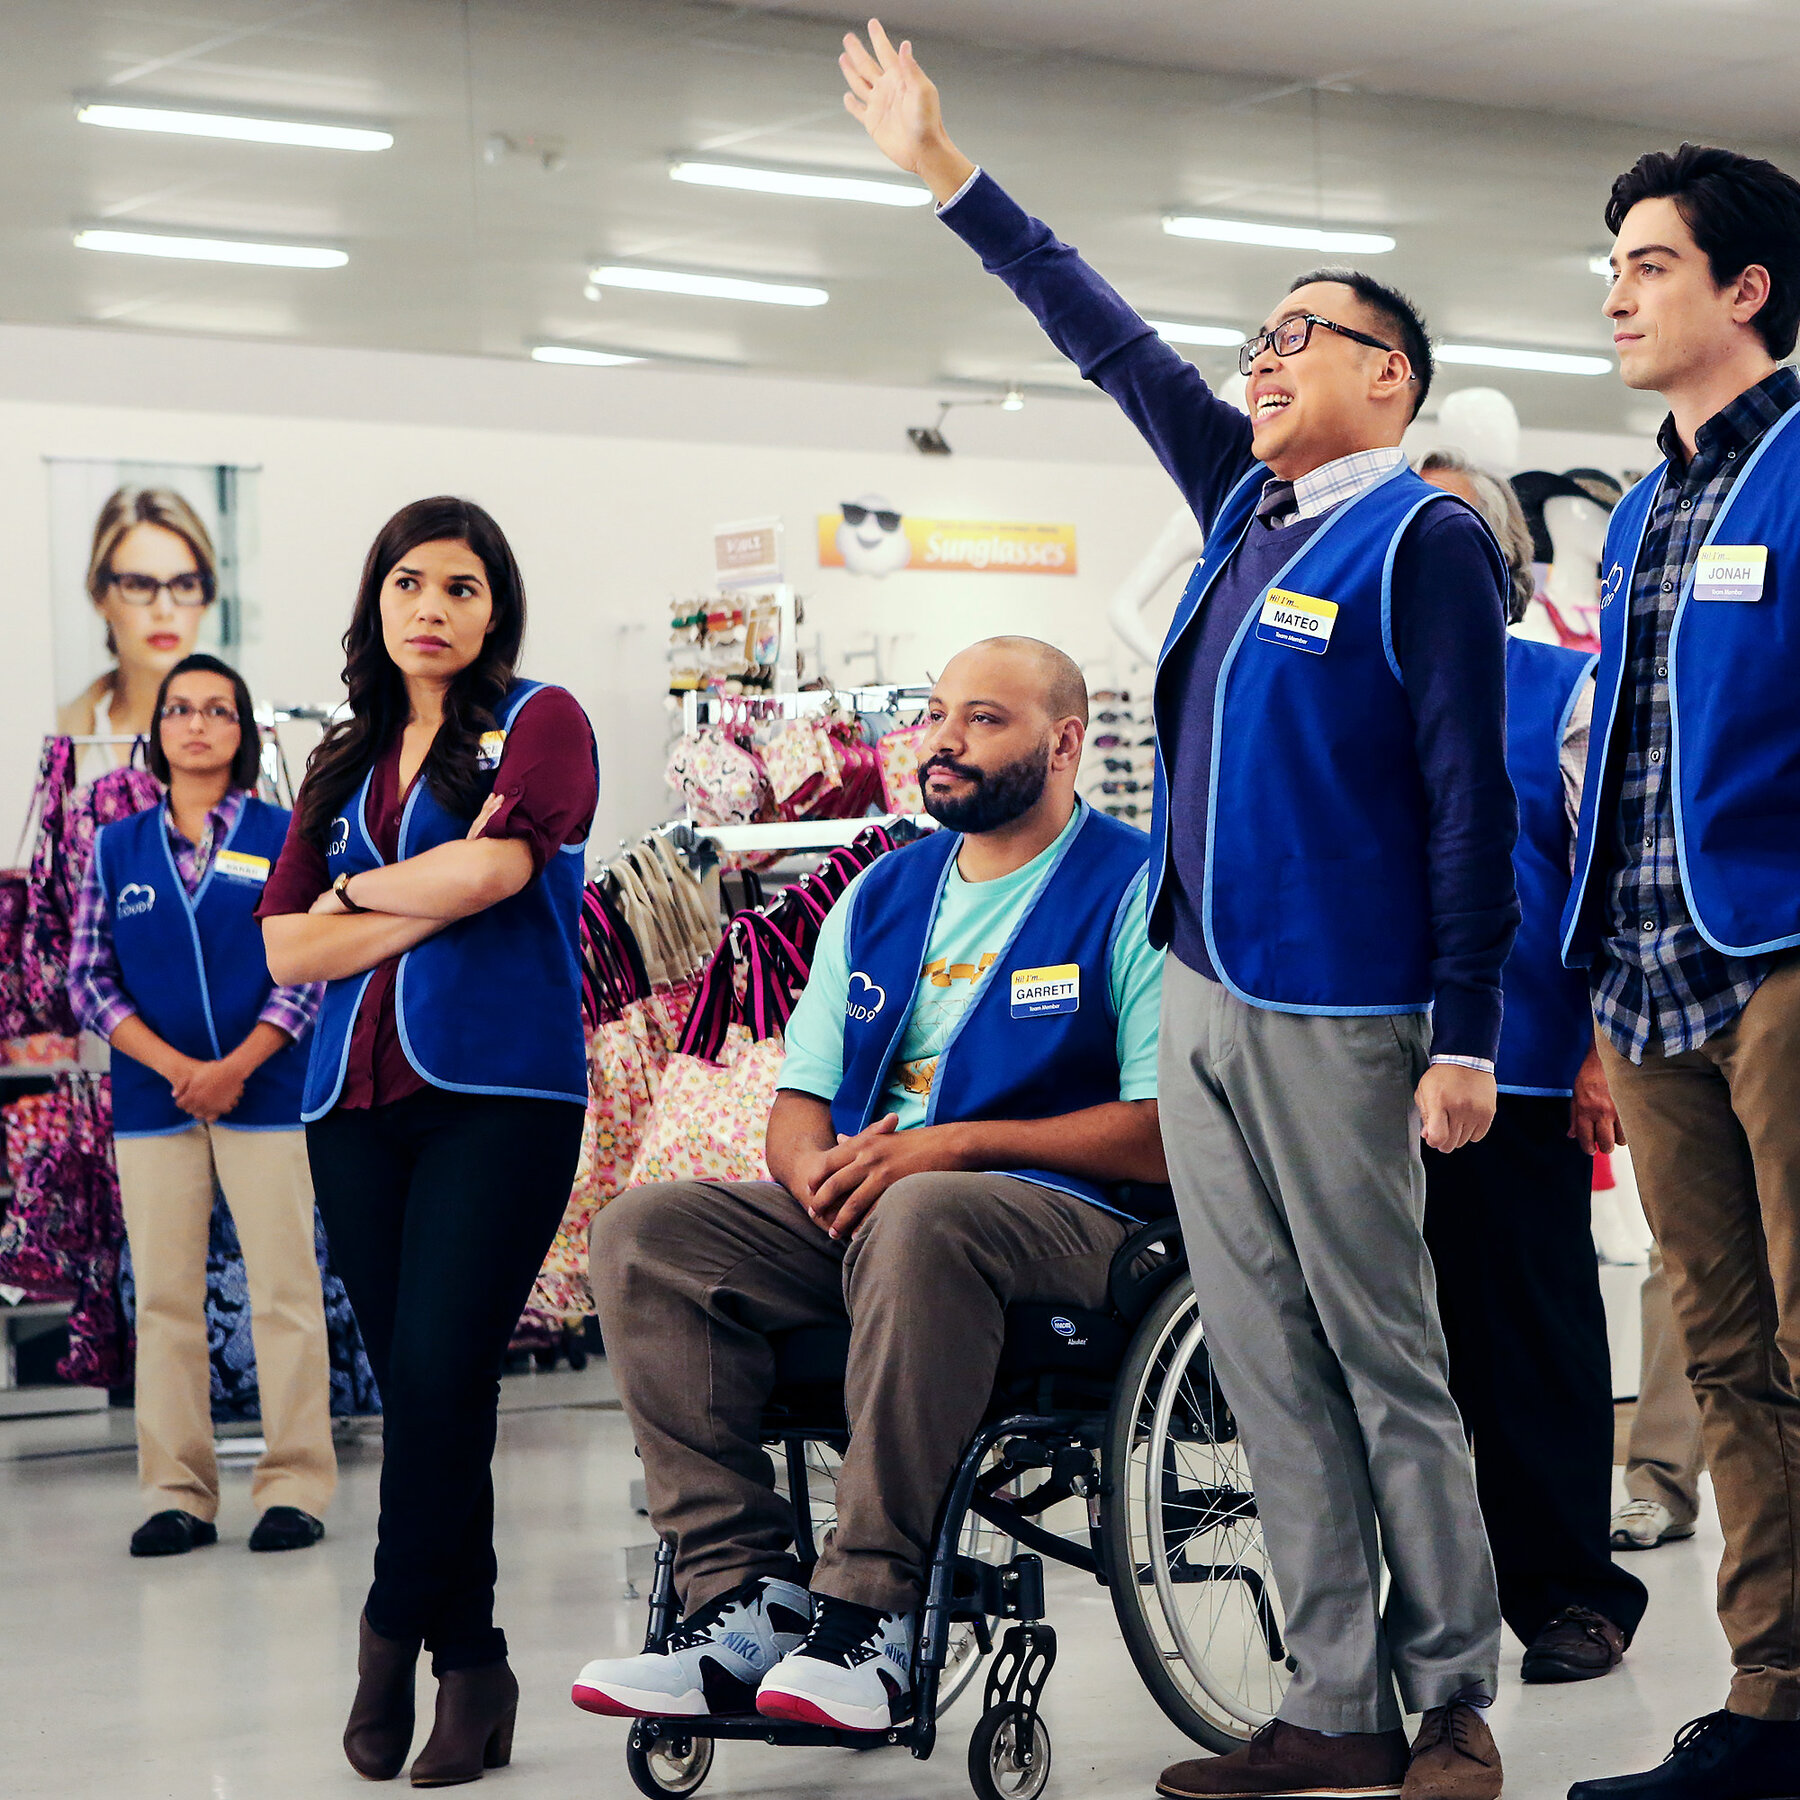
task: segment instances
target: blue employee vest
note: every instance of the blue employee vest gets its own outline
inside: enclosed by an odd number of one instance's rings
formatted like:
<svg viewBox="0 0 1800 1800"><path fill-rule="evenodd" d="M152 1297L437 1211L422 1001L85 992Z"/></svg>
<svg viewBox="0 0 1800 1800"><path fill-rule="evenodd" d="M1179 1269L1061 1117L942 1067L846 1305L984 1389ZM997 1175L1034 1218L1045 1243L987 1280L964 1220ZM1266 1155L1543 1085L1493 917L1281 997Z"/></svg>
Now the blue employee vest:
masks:
<svg viewBox="0 0 1800 1800"><path fill-rule="evenodd" d="M122 984L147 1027L184 1054L200 1060L217 1060L249 1036L273 988L255 908L286 835L289 812L249 797L193 896L189 896L176 868L166 823L168 802L102 828L95 849ZM305 1034L264 1062L248 1079L238 1105L218 1123L233 1129L298 1129L307 1053ZM123 1138L185 1131L196 1122L175 1104L165 1078L115 1048L111 1080L115 1135Z"/></svg>
<svg viewBox="0 0 1800 1800"><path fill-rule="evenodd" d="M587 1101L587 1073L580 1004L579 924L585 844L565 845L517 895L452 924L401 957L394 991L397 1028L404 1055L425 1082L453 1092ZM321 1009L306 1079L304 1117L309 1123L329 1112L341 1093L356 1016L372 972L329 982ZM400 819L399 859L466 837L471 820L445 811L423 779L416 778ZM372 768L350 806L332 822L327 861L332 877L382 865L365 817ZM510 689L495 713L503 732L541 683L520 681Z"/></svg>
<svg viewBox="0 0 1800 1800"><path fill-rule="evenodd" d="M1767 553L1760 598L1741 601L1696 598L1696 567L1685 576L1669 637L1670 754L1678 867L1689 911L1704 940L1723 953L1750 956L1800 945L1800 515L1800 405L1771 425L1741 472L1702 546L1759 547ZM1627 726L1622 718L1631 605L1636 566L1665 463L1633 487L1612 514L1605 552L1595 719L1581 814L1576 878L1564 918L1563 954L1572 964L1587 966L1605 931L1606 879L1595 871L1599 832L1613 833L1616 819L1597 817L1617 796L1603 792L1612 755Z"/></svg>
<svg viewBox="0 0 1800 1800"><path fill-rule="evenodd" d="M1206 792L1205 878L1199 909L1213 966L1231 993L1255 1006L1298 1013L1361 1015L1426 1011L1432 1003L1432 939L1426 856L1429 809L1414 747L1414 723L1392 641L1390 615L1393 566L1406 529L1426 506L1463 504L1402 466L1331 513L1252 605L1227 650L1218 679ZM1180 698L1170 690L1169 663L1249 527L1267 470L1257 464L1227 496L1177 609L1158 664L1154 700L1159 742L1166 742ZM1159 749L1155 772L1150 899L1152 941L1168 941L1169 805L1167 770ZM1493 545L1495 612L1502 611L1503 562Z"/></svg>
<svg viewBox="0 0 1800 1800"><path fill-rule="evenodd" d="M1111 953L1133 885L1148 860L1144 833L1083 805L1081 822L1062 845L1013 935L983 976L936 1063L926 1123L1047 1118L1120 1099L1116 1016L1111 997ZM930 931L963 836L944 829L877 860L860 880L847 932L851 1000L844 1021L843 1075L831 1108L835 1130L853 1135L872 1121L913 1007ZM1119 1213L1101 1185L1062 1173L1019 1167L1001 1171L1069 1194Z"/></svg>
<svg viewBox="0 0 1800 1800"><path fill-rule="evenodd" d="M1509 636L1507 643L1507 766L1518 801L1520 830L1512 857L1523 919L1502 975L1504 1014L1495 1074L1501 1091L1520 1095L1561 1096L1572 1094L1575 1077L1593 1041L1593 1018L1585 974L1563 967L1560 952L1560 922L1570 886L1570 839L1560 762L1563 734L1582 687L1597 659L1574 650Z"/></svg>

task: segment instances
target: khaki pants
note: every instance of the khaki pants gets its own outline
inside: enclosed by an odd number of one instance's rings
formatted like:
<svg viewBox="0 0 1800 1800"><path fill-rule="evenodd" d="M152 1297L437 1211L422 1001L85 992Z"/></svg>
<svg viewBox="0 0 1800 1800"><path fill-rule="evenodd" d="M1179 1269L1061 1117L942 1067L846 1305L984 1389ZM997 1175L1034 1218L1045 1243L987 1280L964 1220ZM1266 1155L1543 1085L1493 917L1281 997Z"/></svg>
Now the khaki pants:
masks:
<svg viewBox="0 0 1800 1800"><path fill-rule="evenodd" d="M1757 1719L1800 1721L1800 1252L1800 959L1789 959L1772 972L1734 1023L1694 1051L1632 1065L1600 1034L1600 1053L1630 1143L1645 1209L1665 1263L1671 1299L1702 1421L1704 1446L1726 1543L1718 1584L1718 1609L1735 1665L1729 1709Z"/></svg>
<svg viewBox="0 0 1800 1800"><path fill-rule="evenodd" d="M650 1514L659 1535L675 1539L675 1580L686 1613L755 1575L793 1576L791 1515L757 1435L774 1374L769 1334L799 1327L852 1324L845 1397L852 1436L836 1483L837 1527L824 1544L811 1582L814 1591L885 1610L909 1610L918 1600L939 1504L991 1398L1009 1301L1034 1300L1095 1308L1104 1305L1111 1259L1131 1227L1088 1203L1003 1174L935 1173L907 1176L888 1189L848 1245L832 1240L776 1183L666 1183L625 1192L595 1218L589 1268L609 1361L643 1461Z"/></svg>
<svg viewBox="0 0 1800 1800"><path fill-rule="evenodd" d="M1628 1441L1624 1486L1631 1499L1657 1502L1666 1507L1677 1525L1692 1524L1699 1510L1698 1481L1705 1464L1700 1414L1687 1374L1685 1351L1674 1318L1661 1251L1653 1246L1640 1298L1642 1341L1639 1391Z"/></svg>
<svg viewBox="0 0 1800 1800"><path fill-rule="evenodd" d="M314 1202L303 1130L255 1131L199 1123L176 1134L118 1139L116 1156L137 1299L136 1426L141 1484L155 1511L175 1507L211 1522L218 1512L219 1487L210 1404L211 1375L205 1319L206 1259L216 1173L239 1235L247 1276L266 1451L253 1476L252 1497L258 1512L283 1504L322 1518L336 1486L336 1461L331 1439L328 1348L314 1234Z"/></svg>

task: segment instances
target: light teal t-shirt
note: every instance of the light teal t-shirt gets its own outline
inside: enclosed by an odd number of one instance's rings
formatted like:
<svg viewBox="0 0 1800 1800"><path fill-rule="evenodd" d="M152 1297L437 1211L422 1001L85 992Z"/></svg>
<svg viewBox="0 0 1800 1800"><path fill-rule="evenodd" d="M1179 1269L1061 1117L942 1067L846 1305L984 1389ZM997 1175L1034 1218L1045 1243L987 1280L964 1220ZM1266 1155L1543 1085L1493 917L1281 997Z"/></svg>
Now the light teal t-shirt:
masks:
<svg viewBox="0 0 1800 1800"><path fill-rule="evenodd" d="M878 1112L895 1112L902 1130L924 1124L938 1057L1035 896L1062 842L1078 826L1079 809L1057 841L1013 873L987 882L968 883L952 865L931 930L913 1004ZM846 941L851 905L866 872L857 876L823 922L806 986L790 1018L779 1086L831 1100L842 1080L843 1027L851 980ZM1139 875L1125 898L1110 963L1110 993L1116 1016L1122 1100L1154 1099L1157 1094L1157 1046L1163 954L1149 946L1144 892L1147 873Z"/></svg>

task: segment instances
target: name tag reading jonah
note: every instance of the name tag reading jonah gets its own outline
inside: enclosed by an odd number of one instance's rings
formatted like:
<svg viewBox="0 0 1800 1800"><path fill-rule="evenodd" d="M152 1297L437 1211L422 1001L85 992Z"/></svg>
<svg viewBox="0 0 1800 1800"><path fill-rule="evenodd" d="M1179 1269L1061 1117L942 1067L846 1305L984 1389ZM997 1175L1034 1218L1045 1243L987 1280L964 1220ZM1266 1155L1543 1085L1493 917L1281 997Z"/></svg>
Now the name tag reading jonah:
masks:
<svg viewBox="0 0 1800 1800"><path fill-rule="evenodd" d="M1016 1019L1073 1013L1079 1008L1080 965L1074 963L1014 971L1011 975L1011 1016Z"/></svg>
<svg viewBox="0 0 1800 1800"><path fill-rule="evenodd" d="M1702 549L1697 556L1692 598L1702 601L1753 602L1762 598L1769 550L1763 545L1726 546L1714 545Z"/></svg>
<svg viewBox="0 0 1800 1800"><path fill-rule="evenodd" d="M1256 633L1258 639L1321 655L1327 648L1339 609L1337 603L1271 587L1264 601Z"/></svg>
<svg viewBox="0 0 1800 1800"><path fill-rule="evenodd" d="M263 884L267 881L271 866L268 858L224 848L217 855L214 862L215 871L221 876Z"/></svg>

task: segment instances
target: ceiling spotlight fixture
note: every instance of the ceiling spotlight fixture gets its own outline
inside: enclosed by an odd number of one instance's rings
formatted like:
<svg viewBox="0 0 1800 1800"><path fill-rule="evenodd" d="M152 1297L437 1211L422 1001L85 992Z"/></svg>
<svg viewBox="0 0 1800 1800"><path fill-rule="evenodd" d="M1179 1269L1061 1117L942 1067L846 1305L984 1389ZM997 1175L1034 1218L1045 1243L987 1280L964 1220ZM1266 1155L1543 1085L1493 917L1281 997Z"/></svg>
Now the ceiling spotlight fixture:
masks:
<svg viewBox="0 0 1800 1800"><path fill-rule="evenodd" d="M561 344L539 344L533 346L530 353L532 360L541 363L596 367L609 367L640 363L647 360L644 356Z"/></svg>
<svg viewBox="0 0 1800 1800"><path fill-rule="evenodd" d="M1022 387L1015 385L1009 388L1000 402L1001 409L1011 412L1016 412L1023 409L1025 402L1025 396Z"/></svg>
<svg viewBox="0 0 1800 1800"><path fill-rule="evenodd" d="M368 126L215 112L170 104L124 105L108 101L78 98L76 116L79 122L108 128L292 146L371 152L389 149L395 141L392 132Z"/></svg>
<svg viewBox="0 0 1800 1800"><path fill-rule="evenodd" d="M1010 413L1024 409L1026 396L1022 386L1014 384L1002 395L940 401L937 420L931 426L906 427L907 438L921 455L949 455L954 452L941 431L949 410L959 407L997 407Z"/></svg>
<svg viewBox="0 0 1800 1800"><path fill-rule="evenodd" d="M1169 343L1213 347L1234 347L1244 342L1245 334L1235 328L1160 320L1146 320L1158 336Z"/></svg>
<svg viewBox="0 0 1800 1800"><path fill-rule="evenodd" d="M74 245L81 249L199 261L317 269L340 268L350 259L344 250L318 245L274 243L207 237L184 233L116 229L109 227L78 227L73 234Z"/></svg>
<svg viewBox="0 0 1800 1800"><path fill-rule="evenodd" d="M801 307L819 306L828 303L829 293L823 288L732 276L704 274L691 271L608 264L591 269L590 280L599 285L663 293Z"/></svg>
<svg viewBox="0 0 1800 1800"><path fill-rule="evenodd" d="M1179 237L1229 243L1348 254L1380 254L1394 251L1397 240L1388 234L1325 229L1182 214L1165 215L1161 223L1166 234Z"/></svg>
<svg viewBox="0 0 1800 1800"><path fill-rule="evenodd" d="M922 186L874 177L846 175L799 169L677 157L670 162L669 178L682 183L786 196L853 201L899 207L916 207L931 203L931 193Z"/></svg>
<svg viewBox="0 0 1800 1800"><path fill-rule="evenodd" d="M1516 370L1585 376L1605 375L1612 372L1614 365L1609 357L1544 351L1512 349L1485 345L1444 343L1434 346L1433 354L1436 362Z"/></svg>
<svg viewBox="0 0 1800 1800"><path fill-rule="evenodd" d="M1615 278L1611 262L1610 253L1602 252L1591 255L1588 259L1588 267L1590 272L1605 279L1610 283Z"/></svg>

